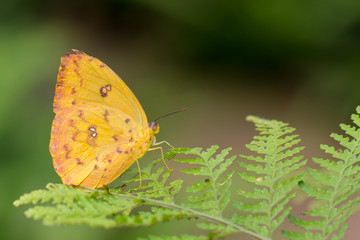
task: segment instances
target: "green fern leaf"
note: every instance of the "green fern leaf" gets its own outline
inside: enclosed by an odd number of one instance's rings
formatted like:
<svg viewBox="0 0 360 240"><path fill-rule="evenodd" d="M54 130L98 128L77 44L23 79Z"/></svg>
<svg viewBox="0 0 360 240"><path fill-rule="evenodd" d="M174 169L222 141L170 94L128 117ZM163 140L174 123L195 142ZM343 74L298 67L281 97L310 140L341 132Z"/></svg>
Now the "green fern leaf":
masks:
<svg viewBox="0 0 360 240"><path fill-rule="evenodd" d="M245 146L250 150L258 154L254 156L240 155L243 159L247 159L248 163L242 161L238 164L247 171L245 172L239 172L240 177L244 180L257 186L251 192L239 191L239 195L256 201L250 203L246 203L238 201L234 201L234 205L239 211L248 214L241 216L237 214L233 214L232 219L237 223L255 231L265 237L271 237L272 233L277 229L288 215L292 207L286 207L290 200L295 197L295 193L291 193L298 183L304 178L304 174L291 178L288 176L307 162L302 160L303 156L296 155L305 148L296 146L300 141L297 135L292 135L295 129L288 126L288 124L273 120L268 120L250 116L248 120L254 122L257 130L260 132L260 136L255 136L253 141Z"/></svg>
<svg viewBox="0 0 360 240"><path fill-rule="evenodd" d="M308 168L308 172L311 177L318 186L312 186L308 183L300 182L299 185L303 191L309 196L322 201L322 205L303 214L318 218L315 220L301 220L291 216L290 221L296 225L306 229L320 232L321 239L341 239L344 235L347 228L347 220L354 212L353 205L360 203L360 197L353 197L359 191L359 178L360 168L358 164L360 161L360 116L360 107L357 107L357 114L353 114L351 118L356 126L352 126L345 124L340 124L340 128L345 132L346 136L334 133L330 135L344 149L337 149L333 146L323 145L319 146L334 159L329 159L313 158L313 161L321 166L322 170ZM291 239L298 239L299 233L294 233L284 232ZM314 234L312 236L319 236Z"/></svg>
<svg viewBox="0 0 360 240"><path fill-rule="evenodd" d="M221 177L232 163L236 156L226 158L230 152L231 148L224 149L217 155L218 146L213 146L203 152L201 148L189 149L184 148L180 149L172 149L171 151L177 154L195 155L195 158L181 159L174 159L177 161L183 163L187 163L200 165L199 168L188 169L180 170L184 173L197 176L207 177L186 188L186 192L197 193L199 194L187 197L188 202L184 204L184 206L200 210L213 215L220 216L228 204L230 199L230 192L228 191L231 185L231 181L234 171L228 173L225 177L221 178Z"/></svg>

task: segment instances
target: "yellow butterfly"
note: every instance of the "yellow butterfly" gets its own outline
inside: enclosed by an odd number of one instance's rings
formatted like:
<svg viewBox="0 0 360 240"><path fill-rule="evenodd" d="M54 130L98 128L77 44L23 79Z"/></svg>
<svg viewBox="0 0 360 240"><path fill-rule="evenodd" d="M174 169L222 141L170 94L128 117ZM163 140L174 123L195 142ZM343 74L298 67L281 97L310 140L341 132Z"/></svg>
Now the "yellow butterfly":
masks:
<svg viewBox="0 0 360 240"><path fill-rule="evenodd" d="M51 137L49 149L52 156L55 170L65 185L78 185L93 188L101 187L110 183L118 177L138 159L144 155L154 142L154 134L159 133L159 125L155 122L148 122L144 111L136 97L121 79L107 66L99 60L77 50L62 56L58 75L53 109L56 114L52 124Z"/></svg>

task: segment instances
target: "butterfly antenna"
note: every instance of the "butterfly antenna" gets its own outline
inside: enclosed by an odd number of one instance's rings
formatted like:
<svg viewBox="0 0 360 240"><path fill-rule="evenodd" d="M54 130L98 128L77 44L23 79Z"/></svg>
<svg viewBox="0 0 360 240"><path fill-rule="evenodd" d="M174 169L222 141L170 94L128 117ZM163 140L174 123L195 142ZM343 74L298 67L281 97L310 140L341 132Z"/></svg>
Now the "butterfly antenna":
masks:
<svg viewBox="0 0 360 240"><path fill-rule="evenodd" d="M171 118L174 116L170 116L180 112L182 112L188 109L189 108L184 108L182 109L181 109L171 113L169 113L160 117L157 118L153 121L156 122L158 120L166 118Z"/></svg>

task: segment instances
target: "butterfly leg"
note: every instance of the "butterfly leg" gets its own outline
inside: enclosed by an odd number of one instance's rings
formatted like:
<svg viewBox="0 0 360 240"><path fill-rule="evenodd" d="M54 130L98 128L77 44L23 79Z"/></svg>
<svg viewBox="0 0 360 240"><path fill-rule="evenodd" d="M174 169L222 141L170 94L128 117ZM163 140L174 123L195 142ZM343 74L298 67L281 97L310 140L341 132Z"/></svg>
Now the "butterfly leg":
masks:
<svg viewBox="0 0 360 240"><path fill-rule="evenodd" d="M148 151L152 151L160 149L162 158L162 160L164 163L164 164L169 171L171 171L171 170L168 166L165 161L162 147L156 147L154 148L149 148ZM154 146L156 145L155 143Z"/></svg>
<svg viewBox="0 0 360 240"><path fill-rule="evenodd" d="M170 147L172 148L176 148L170 144L166 141L159 141L161 142L154 143L153 146L157 146L165 143L166 144Z"/></svg>
<svg viewBox="0 0 360 240"><path fill-rule="evenodd" d="M111 195L111 194L107 185L103 185L103 187L102 187L105 193L106 191L107 195Z"/></svg>
<svg viewBox="0 0 360 240"><path fill-rule="evenodd" d="M137 167L138 165L139 175L139 185L138 189L142 188L141 187L141 179L142 181L141 174L141 169L139 164L138 159L136 159Z"/></svg>

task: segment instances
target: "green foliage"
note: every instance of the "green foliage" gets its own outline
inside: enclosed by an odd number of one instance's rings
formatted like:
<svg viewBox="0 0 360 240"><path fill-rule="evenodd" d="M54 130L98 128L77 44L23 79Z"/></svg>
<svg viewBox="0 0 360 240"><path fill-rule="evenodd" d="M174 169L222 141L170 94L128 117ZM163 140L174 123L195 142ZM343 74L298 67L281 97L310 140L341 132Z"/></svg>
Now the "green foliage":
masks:
<svg viewBox="0 0 360 240"><path fill-rule="evenodd" d="M337 150L334 146L322 145L319 147L332 156L332 159L312 158L313 162L317 163L322 169L320 170L308 167L308 174L317 185L310 182L299 182L300 189L306 193L308 197L312 197L321 202L320 207L314 208L310 211L302 213L306 216L316 217L316 220L310 220L297 218L291 215L289 217L290 222L306 230L305 232L297 233L284 230L283 234L290 239L304 239L304 235L308 239L330 239L334 240L343 238L348 227L346 221L354 212L354 208L360 201L360 197L356 196L360 187L359 180L359 173L360 167L357 165L360 161L360 115L360 107L357 107L357 114L352 114L351 119L356 126L352 126L345 124L340 124L340 128L344 131L347 136L334 133L330 135L342 148Z"/></svg>
<svg viewBox="0 0 360 240"><path fill-rule="evenodd" d="M304 156L295 156L305 147L293 147L300 142L297 135L290 135L295 129L282 122L271 120L267 120L251 116L246 119L255 123L256 128L259 132L259 136L255 136L251 143L246 145L247 148L257 154L256 156L239 155L253 164L249 164L242 161L237 163L247 172L238 172L242 179L257 186L251 191L240 190L238 194L243 197L253 200L251 203L245 203L234 199L234 206L242 213L249 213L245 215L233 214L233 221L249 229L251 229L265 237L270 238L275 230L280 226L291 210L290 206L286 207L290 199L296 196L292 191L299 181L303 179L304 173L290 179L289 174L303 166L307 161L300 161Z"/></svg>
<svg viewBox="0 0 360 240"><path fill-rule="evenodd" d="M168 221L192 219L199 230L198 235L183 234L178 236L154 235L138 239L161 240L189 240L214 239L236 234L247 234L248 238L269 240L274 238L274 233L283 223L286 218L292 223L303 229L303 232L293 232L283 229L282 234L289 239L321 240L330 239L334 240L343 238L347 229L347 220L355 212L355 205L359 203L360 197L356 196L360 187L359 181L360 141L360 106L352 117L355 127L346 124L339 125L347 136L332 133L331 137L341 145L341 149L321 144L322 149L331 155L331 159L313 158L313 162L318 164L320 168L307 168L308 178L301 168L307 163L299 153L305 148L298 145L300 141L297 135L292 133L296 130L283 122L250 116L248 120L254 123L259 134L246 146L254 155L240 154L241 160L234 164L237 155L230 155L231 147L219 151L219 146L212 146L205 150L201 148L180 148L172 149L165 155L167 159L177 162L178 174L184 174L176 179L173 174L174 169L168 170L159 158L141 169L141 174L129 171L125 175L129 177L121 188L97 189L67 186L60 184L48 184L44 190L37 190L22 196L14 202L14 206L31 205L25 214L29 218L40 219L47 225L67 224L72 225L83 224L108 228L115 227L143 227ZM318 205L310 211L301 214L307 218L291 216L291 199L296 196L297 185L309 197L319 201ZM233 180L243 182L242 189L234 189Z"/></svg>
<svg viewBox="0 0 360 240"><path fill-rule="evenodd" d="M187 193L199 193L196 195L189 195L187 198L188 202L182 204L185 206L194 209L200 210L206 213L217 216L222 216L224 210L230 200L230 193L229 189L232 182L231 182L234 171L231 171L222 178L220 177L232 163L236 157L235 156L225 159L230 152L231 148L224 149L221 153L213 157L219 147L217 146L213 146L205 151L200 148L188 149L185 148L172 150L173 153L180 154L188 154L197 156L196 158L182 159L178 158L174 161L185 163L200 165L200 168L186 169L180 171L187 174L197 176L204 176L205 178L186 188Z"/></svg>

